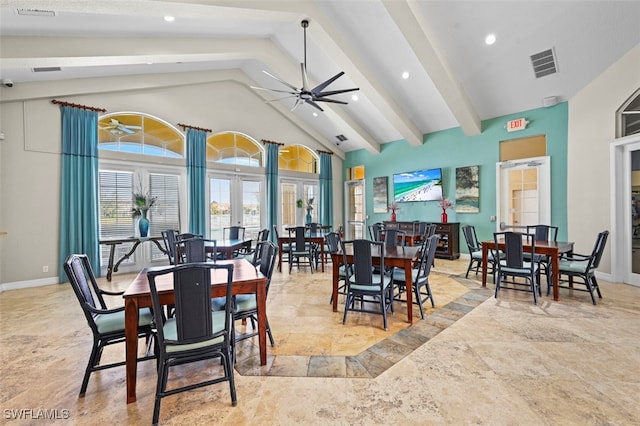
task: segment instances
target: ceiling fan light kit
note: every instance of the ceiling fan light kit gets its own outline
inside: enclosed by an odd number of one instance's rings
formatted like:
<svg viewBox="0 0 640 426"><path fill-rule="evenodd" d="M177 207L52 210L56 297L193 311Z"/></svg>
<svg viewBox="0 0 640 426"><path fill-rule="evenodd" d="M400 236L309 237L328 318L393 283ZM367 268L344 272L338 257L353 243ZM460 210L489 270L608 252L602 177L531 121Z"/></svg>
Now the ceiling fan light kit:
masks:
<svg viewBox="0 0 640 426"><path fill-rule="evenodd" d="M250 86L254 89L271 91L277 93L284 93L288 95L286 96L266 102L272 102L290 98L296 98L292 111L302 104L307 103L320 111L324 111L316 102L322 102L342 104L348 104L347 102L329 98L331 96L349 92L358 91L360 88L342 89L338 90L324 91L326 88L345 73L342 71L320 84L313 88L309 87L307 72L306 50L307 46L306 39L306 29L309 25L309 21L305 19L300 22L304 32L304 58L301 64L302 88L298 88L291 84L275 76L263 69L263 73L276 80L291 90L284 90L258 87Z"/></svg>

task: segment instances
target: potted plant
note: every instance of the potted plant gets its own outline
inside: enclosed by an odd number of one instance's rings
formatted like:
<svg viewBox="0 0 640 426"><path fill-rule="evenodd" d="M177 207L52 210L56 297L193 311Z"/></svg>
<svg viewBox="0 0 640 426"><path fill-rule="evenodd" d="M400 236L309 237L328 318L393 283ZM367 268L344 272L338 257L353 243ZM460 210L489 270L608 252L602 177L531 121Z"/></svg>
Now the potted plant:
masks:
<svg viewBox="0 0 640 426"><path fill-rule="evenodd" d="M139 218L138 223L138 228L140 233L140 237L144 238L148 236L149 226L149 222L147 215L148 210L155 205L157 201L157 197L151 196L148 191L136 190L133 194L133 206L131 212L133 218Z"/></svg>
<svg viewBox="0 0 640 426"><path fill-rule="evenodd" d="M311 198L307 200L306 205L305 203L302 199L298 199L296 202L297 207L300 208L304 207L307 211L305 219L307 224L311 223L312 218L311 213L313 209L313 204L314 198Z"/></svg>
<svg viewBox="0 0 640 426"><path fill-rule="evenodd" d="M447 223L448 219L448 214L447 216L446 210L454 206L454 205L448 198L444 198L439 201L440 206L442 209L441 219L441 223Z"/></svg>
<svg viewBox="0 0 640 426"><path fill-rule="evenodd" d="M396 202L393 202L388 205L388 211L391 211L391 221L394 222L396 221L396 211L400 210L400 208Z"/></svg>

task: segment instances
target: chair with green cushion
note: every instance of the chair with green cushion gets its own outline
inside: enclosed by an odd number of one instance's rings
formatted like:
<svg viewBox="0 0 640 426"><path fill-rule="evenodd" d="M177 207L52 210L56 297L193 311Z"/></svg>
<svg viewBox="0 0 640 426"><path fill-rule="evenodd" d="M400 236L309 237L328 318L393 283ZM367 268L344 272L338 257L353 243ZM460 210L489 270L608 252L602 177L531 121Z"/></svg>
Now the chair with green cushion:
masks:
<svg viewBox="0 0 640 426"><path fill-rule="evenodd" d="M152 270L147 273L156 322L160 323L162 308L158 292L158 282L162 282L165 287L170 281L174 294L175 316L165 322L163 326L158 328L158 374L153 417L153 425L158 423L161 399L174 394L226 381L229 382L232 406L238 405L234 380L233 355L233 319L232 305L233 265L208 263L192 263L159 270ZM219 357L223 366L223 374L200 382L189 381L189 384L167 389L167 384L170 368L175 366ZM211 311L211 277L213 272L226 275L226 301L223 311ZM210 373L210 369L200 369L202 374Z"/></svg>
<svg viewBox="0 0 640 426"><path fill-rule="evenodd" d="M475 267L476 276L479 272L479 269L482 263L482 247L478 240L474 225L462 225L462 231L469 251L470 259L465 278L468 278L469 272ZM496 260L494 257L494 251L488 251L487 265L490 269L487 271L492 273L495 283L496 264ZM502 259L504 256L504 252L498 252L498 256Z"/></svg>
<svg viewBox="0 0 640 426"><path fill-rule="evenodd" d="M526 261L524 258L524 246L525 242L531 246L531 251L535 254L535 236L532 234L526 234L515 232L499 232L494 234L494 243L496 248L499 247L499 243L504 243L504 251L505 257L497 262L495 297L497 299L500 289L505 288L522 291L528 291L533 293L534 304L537 304L540 288L539 284L540 276L540 268L538 263L534 261ZM494 258L499 257L494 251ZM504 285L509 283L509 287Z"/></svg>
<svg viewBox="0 0 640 426"><path fill-rule="evenodd" d="M63 267L76 296L82 308L88 324L93 333L93 346L86 368L79 395L84 397L91 372L124 365L125 361L108 364L100 365L101 355L105 346L125 342L125 322L124 307L108 309L103 296L122 296L123 292L109 292L99 288L87 256L83 254L70 254L66 260ZM149 343L153 342L154 325L152 312L147 307L139 310L138 336L146 338ZM137 360L146 360L155 358L155 355L147 355Z"/></svg>
<svg viewBox="0 0 640 426"><path fill-rule="evenodd" d="M406 301L402 296L402 292L413 291L414 297L413 304L417 304L420 310L421 318L424 319L424 312L423 305L428 299L433 307L435 307L433 296L429 282L429 277L440 236L436 234L429 237L422 247L420 254L420 258L415 268L412 269L412 289L407 288L405 271L400 268L394 268L392 276L393 281L399 292L394 296L397 301Z"/></svg>
<svg viewBox="0 0 640 426"><path fill-rule="evenodd" d="M236 341L244 340L252 337L258 335L257 321L258 322L257 302L255 294L239 294L234 297L234 320L244 320L249 319L252 325L252 332L248 333L238 334L235 337ZM277 257L278 247L270 241L264 241L257 244L260 246L256 249L261 251L260 261L257 267L263 275L267 278L266 287L267 298L269 293L270 284ZM226 302L225 298L220 297L212 299L212 310L223 310ZM275 343L269 323L267 318L266 325L266 329L271 345L274 347Z"/></svg>
<svg viewBox="0 0 640 426"><path fill-rule="evenodd" d="M596 300L594 296L594 291L597 292L599 298L602 298L599 286L595 276L595 272L599 266L602 255L605 248L609 233L608 231L603 231L598 234L592 253L588 255L574 253L569 257L564 257L559 260L559 272L560 278L559 287L574 290L589 292L594 305L596 304ZM569 283L570 279L573 284L583 285L587 288L570 287L561 283ZM548 284L547 290L547 294L550 294L551 284ZM573 281L577 278L583 282Z"/></svg>
<svg viewBox="0 0 640 426"><path fill-rule="evenodd" d="M281 262L289 262L290 245L288 241L288 240L284 242L283 242L281 246L282 248L279 254L281 258ZM275 238L275 243L278 244L280 236L277 227L277 225L273 225L273 229ZM281 271L281 268L278 270ZM285 256L286 253L286 258Z"/></svg>
<svg viewBox="0 0 640 426"><path fill-rule="evenodd" d="M372 255L373 247L377 246L379 251L377 262L380 271L385 271L383 243L360 239L348 241L342 241L341 246L344 258L343 263L348 264L347 252L352 252L354 261L352 268L346 268L347 276L347 285L345 305L343 319L343 324L346 324L347 313L351 311L372 313L382 315L384 330L388 330L387 321L387 310L393 311L393 292L390 273L374 273L374 263ZM359 301L359 308L355 305ZM377 305L377 309L373 308Z"/></svg>
<svg viewBox="0 0 640 426"><path fill-rule="evenodd" d="M289 236L289 245L290 249L289 256L289 272L291 272L294 260L299 269L300 265L300 258L307 258L311 273L313 273L315 254L314 246L307 240L307 229L303 226L288 228Z"/></svg>

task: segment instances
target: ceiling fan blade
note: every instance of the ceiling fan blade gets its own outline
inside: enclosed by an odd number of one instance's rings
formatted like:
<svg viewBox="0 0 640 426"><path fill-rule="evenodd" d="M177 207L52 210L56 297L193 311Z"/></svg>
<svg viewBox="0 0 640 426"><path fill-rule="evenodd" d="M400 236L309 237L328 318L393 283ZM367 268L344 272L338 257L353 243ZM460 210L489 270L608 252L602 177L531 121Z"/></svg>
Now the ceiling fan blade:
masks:
<svg viewBox="0 0 640 426"><path fill-rule="evenodd" d="M297 92L295 92L284 90L275 89L258 87L256 86L251 86L249 87L256 90L273 91L271 92L285 93L293 95L297 95Z"/></svg>
<svg viewBox="0 0 640 426"><path fill-rule="evenodd" d="M322 97L345 93L359 90L359 88L352 88L350 89L345 89L330 91L318 93L316 94L316 98L320 98Z"/></svg>
<svg viewBox="0 0 640 426"><path fill-rule="evenodd" d="M303 103L302 99L299 97L298 96L294 105L291 110L293 112L297 107Z"/></svg>
<svg viewBox="0 0 640 426"><path fill-rule="evenodd" d="M126 126L120 125L119 127L118 125L118 130L122 131L130 135L135 133L135 132L127 127Z"/></svg>
<svg viewBox="0 0 640 426"><path fill-rule="evenodd" d="M306 67L304 63L300 63L301 67L302 80L303 84L302 91L308 91L309 84L308 79L307 73L306 71Z"/></svg>
<svg viewBox="0 0 640 426"><path fill-rule="evenodd" d="M269 103L276 102L282 100L292 98L297 96L294 94L291 95L274 99L270 100L266 100L265 103Z"/></svg>
<svg viewBox="0 0 640 426"><path fill-rule="evenodd" d="M312 89L311 92L315 94L320 92L323 90L336 80L343 75L345 73L341 71L341 72L332 77L319 85Z"/></svg>
<svg viewBox="0 0 640 426"><path fill-rule="evenodd" d="M311 105L319 110L319 111L324 112L324 111L319 105L314 102L314 100L308 99L304 101Z"/></svg>
<svg viewBox="0 0 640 426"><path fill-rule="evenodd" d="M336 100L327 98L328 99L320 98L315 98L314 101L317 102L325 102L341 104L347 105L348 103L348 102Z"/></svg>
<svg viewBox="0 0 640 426"><path fill-rule="evenodd" d="M263 70L263 73L278 81L288 87L297 92L298 90L299 89L290 84L271 74L265 70Z"/></svg>

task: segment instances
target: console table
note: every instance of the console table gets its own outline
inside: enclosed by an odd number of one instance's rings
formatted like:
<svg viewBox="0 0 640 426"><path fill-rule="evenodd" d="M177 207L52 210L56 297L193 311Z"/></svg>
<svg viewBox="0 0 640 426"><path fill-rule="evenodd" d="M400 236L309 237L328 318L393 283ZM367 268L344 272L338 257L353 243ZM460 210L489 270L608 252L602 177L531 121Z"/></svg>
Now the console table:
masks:
<svg viewBox="0 0 640 426"><path fill-rule="evenodd" d="M440 234L440 239L436 250L435 257L437 258L453 260L460 258L459 239L459 228L460 224L457 222L439 223L435 222L429 222L436 225L436 234ZM420 241L420 236L418 232L419 221L407 221L403 222L399 221L384 221L383 224L386 229L397 229L405 232L406 238L405 240L407 245L413 245Z"/></svg>
<svg viewBox="0 0 640 426"><path fill-rule="evenodd" d="M152 237L138 238L132 237L130 238L120 239L102 240L98 243L105 245L110 246L110 250L109 261L107 269L107 276L106 274L107 281L111 281L112 275L113 272L117 272L120 264L131 256L136 250L139 245L144 242L149 241L153 242L163 253L167 253L166 249L162 246L161 241L163 241L163 237ZM115 250L117 245L123 244L124 243L134 243L130 251L124 255L114 264Z"/></svg>

